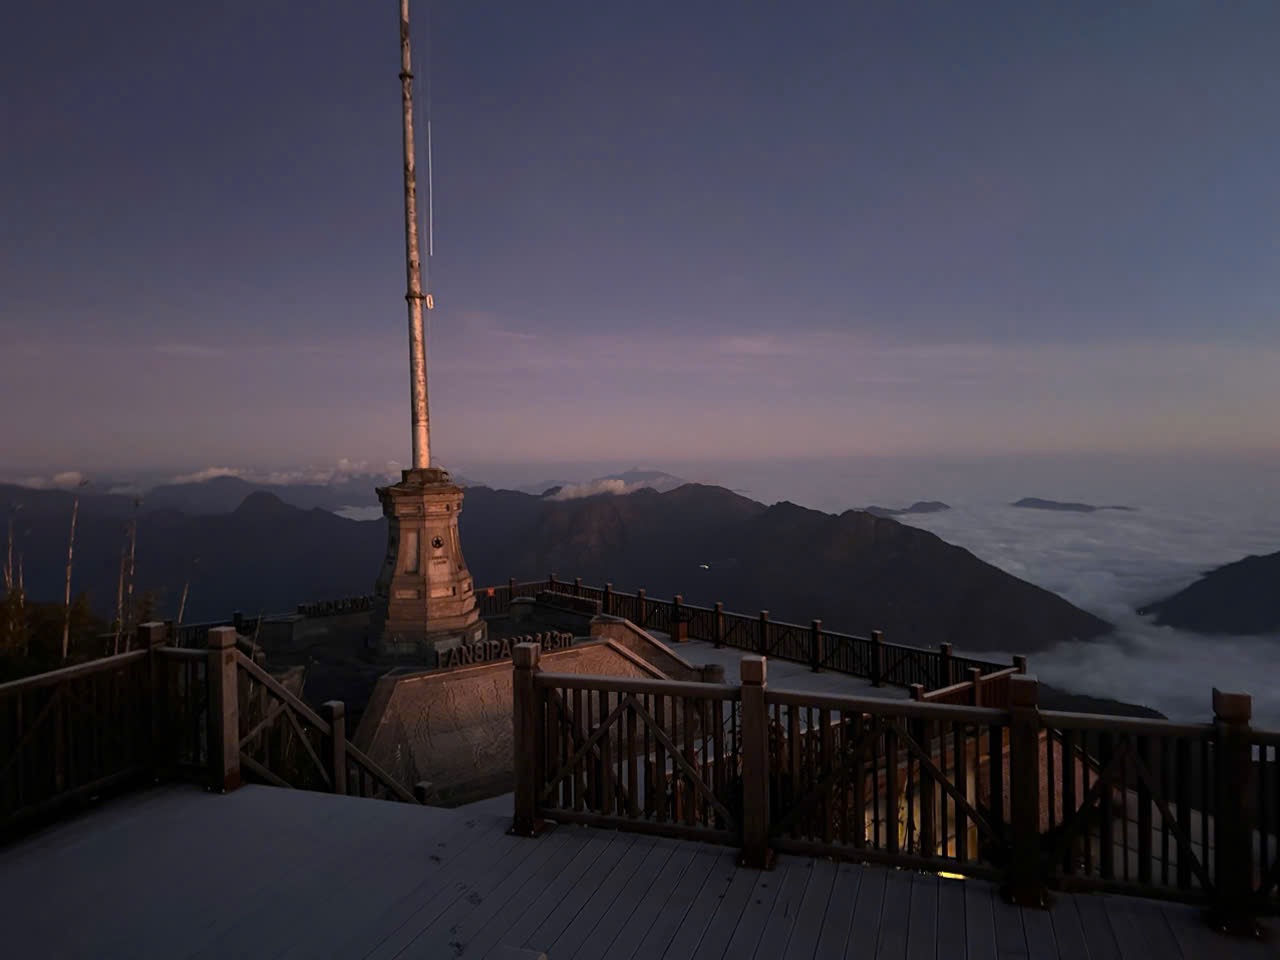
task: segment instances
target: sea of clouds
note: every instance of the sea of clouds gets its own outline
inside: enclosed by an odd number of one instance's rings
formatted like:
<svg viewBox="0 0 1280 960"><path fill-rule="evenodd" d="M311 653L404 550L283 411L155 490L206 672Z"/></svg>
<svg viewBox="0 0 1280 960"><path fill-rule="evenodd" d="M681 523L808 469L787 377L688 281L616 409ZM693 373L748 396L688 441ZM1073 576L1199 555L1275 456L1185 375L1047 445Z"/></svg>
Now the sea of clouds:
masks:
<svg viewBox="0 0 1280 960"><path fill-rule="evenodd" d="M1205 636L1158 626L1135 610L1181 589L1209 570L1249 555L1280 552L1280 462L1272 460L1134 459L1093 457L932 462L920 459L848 460L783 464L738 464L718 475L714 467L686 465L696 479L724 483L768 504L784 499L833 513L874 503L899 508L917 500L942 500L953 508L945 512L901 517L901 521L933 532L1003 570L1049 590L1116 625L1116 632L1099 640L1062 646L1032 658L1031 669L1044 681L1072 691L1149 705L1174 719L1199 722L1211 716L1211 688L1252 693L1255 721L1280 730L1280 636ZM1011 507L1013 501L1032 496L1063 501L1130 505L1134 511L1056 512Z"/></svg>
<svg viewBox="0 0 1280 960"><path fill-rule="evenodd" d="M1063 645L1033 657L1032 669L1042 680L1074 691L1145 704L1179 720L1203 720L1211 714L1211 687L1253 694L1256 720L1280 729L1280 634L1262 637L1204 636L1160 626L1136 613L1138 607L1183 588L1208 569L1250 554L1280 551L1280 523L1257 526L1191 512L1175 513L1152 509L1131 513L1106 511L1089 514L1058 513L1001 506L960 506L946 513L904 519L961 546L1006 571L1052 591L1117 625L1116 633L1100 640Z"/></svg>
<svg viewBox="0 0 1280 960"><path fill-rule="evenodd" d="M1114 633L1095 641L1065 645L1032 657L1032 670L1046 682L1077 692L1145 704L1177 720L1202 721L1211 715L1211 688L1252 693L1256 722L1280 729L1280 636L1204 636L1159 626L1136 612L1139 607L1180 590L1211 569L1250 555L1280 551L1280 460L1094 457L976 458L966 461L935 461L924 458L881 458L665 463L661 467L687 480L722 485L767 504L785 500L833 513L874 504L900 508L918 500L942 500L952 507L946 512L901 517L901 521L926 529L1012 574L1058 594L1117 626ZM1133 511L1051 512L1010 506L1023 497L1132 506ZM560 474L585 478L571 494L631 491L585 482L590 466L565 464ZM519 471L507 467L499 485L519 486ZM1007 656L1009 651L966 651Z"/></svg>

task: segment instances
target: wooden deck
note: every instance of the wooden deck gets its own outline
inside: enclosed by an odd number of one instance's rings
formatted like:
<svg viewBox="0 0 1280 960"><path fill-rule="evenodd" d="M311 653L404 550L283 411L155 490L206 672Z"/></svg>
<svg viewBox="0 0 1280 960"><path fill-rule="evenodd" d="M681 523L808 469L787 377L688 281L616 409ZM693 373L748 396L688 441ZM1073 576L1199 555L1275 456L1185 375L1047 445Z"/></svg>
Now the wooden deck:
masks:
<svg viewBox="0 0 1280 960"><path fill-rule="evenodd" d="M779 687L807 692L903 699L909 697L909 690L905 687L886 684L880 687L873 686L870 680L832 670L815 672L806 664L771 657L769 661L770 682ZM752 652L728 647L717 647L706 641L692 640L681 643L672 643L669 634L657 631L649 631L654 637L667 644L680 656L696 665L717 664L725 669L725 682L737 685L740 681L740 662L743 658L756 655Z"/></svg>
<svg viewBox="0 0 1280 960"><path fill-rule="evenodd" d="M1114 958L1275 958L1277 945L1228 940L1207 931L1192 908L1118 897L1060 896L1051 911L1021 910L1003 903L988 883L787 856L770 873L737 868L729 848L585 828L557 827L535 841L508 836L509 797L453 811L250 785L225 796L185 787L162 788L121 798L0 851L0 936L6 957L237 958L478 958L488 956L571 958L933 958Z"/></svg>

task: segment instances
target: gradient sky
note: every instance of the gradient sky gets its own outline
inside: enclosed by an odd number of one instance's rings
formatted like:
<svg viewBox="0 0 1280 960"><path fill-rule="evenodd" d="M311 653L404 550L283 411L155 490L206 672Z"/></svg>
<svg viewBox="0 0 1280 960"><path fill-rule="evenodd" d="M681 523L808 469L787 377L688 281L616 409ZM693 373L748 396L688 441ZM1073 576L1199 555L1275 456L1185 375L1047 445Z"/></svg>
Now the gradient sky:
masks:
<svg viewBox="0 0 1280 960"><path fill-rule="evenodd" d="M430 347L434 451L447 466L501 460L726 457L1174 450L1203 455L1280 449L1280 11L1274 0L1230 3L773 3L414 0L418 72L426 62L428 6L437 218ZM406 461L409 449L396 16L394 0L240 0L223 4L70 1L7 5L0 40L0 471Z"/></svg>

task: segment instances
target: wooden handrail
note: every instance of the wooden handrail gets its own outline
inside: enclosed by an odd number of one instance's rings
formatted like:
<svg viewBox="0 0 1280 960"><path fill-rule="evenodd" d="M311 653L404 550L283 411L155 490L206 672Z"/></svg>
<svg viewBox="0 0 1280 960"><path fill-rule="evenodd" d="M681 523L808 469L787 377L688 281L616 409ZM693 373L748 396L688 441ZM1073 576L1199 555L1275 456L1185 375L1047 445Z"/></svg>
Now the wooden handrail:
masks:
<svg viewBox="0 0 1280 960"><path fill-rule="evenodd" d="M261 683L291 709L319 730L322 735L327 736L331 735L331 727L327 722L268 673L237 649L235 653L239 667L244 670Z"/></svg>
<svg viewBox="0 0 1280 960"><path fill-rule="evenodd" d="M767 696L768 703L787 706L856 712L920 719L989 724L997 724L1007 720L1008 712L1000 709L931 703L919 701L813 693L802 691L777 690L769 688Z"/></svg>
<svg viewBox="0 0 1280 960"><path fill-rule="evenodd" d="M1280 730L1273 731L1253 728L1251 732L1252 740L1255 745L1263 745L1280 747Z"/></svg>
<svg viewBox="0 0 1280 960"><path fill-rule="evenodd" d="M736 700L740 698L740 689L735 685L689 681L663 680L613 676L595 676L580 674L555 673L538 671L535 682L539 688L557 688L640 694L652 694L703 699Z"/></svg>
<svg viewBox="0 0 1280 960"><path fill-rule="evenodd" d="M102 672L108 672L122 666L146 659L149 651L142 649L107 657L39 674L0 684L0 697L33 689L56 685L82 677Z"/></svg>
<svg viewBox="0 0 1280 960"><path fill-rule="evenodd" d="M171 660L207 661L207 651L202 649L195 649L176 647L165 646L156 648L156 653L163 658Z"/></svg>
<svg viewBox="0 0 1280 960"><path fill-rule="evenodd" d="M1042 726L1055 729L1111 731L1117 733L1129 733L1141 735L1156 735L1174 737L1185 736L1190 737L1201 736L1213 732L1213 725L1183 723L1155 718L1116 716L1059 711L1039 710Z"/></svg>
<svg viewBox="0 0 1280 960"><path fill-rule="evenodd" d="M402 801L415 804L419 802L412 793L387 773L366 754L349 741L346 745L346 753L348 758L361 766L384 786L396 795Z"/></svg>

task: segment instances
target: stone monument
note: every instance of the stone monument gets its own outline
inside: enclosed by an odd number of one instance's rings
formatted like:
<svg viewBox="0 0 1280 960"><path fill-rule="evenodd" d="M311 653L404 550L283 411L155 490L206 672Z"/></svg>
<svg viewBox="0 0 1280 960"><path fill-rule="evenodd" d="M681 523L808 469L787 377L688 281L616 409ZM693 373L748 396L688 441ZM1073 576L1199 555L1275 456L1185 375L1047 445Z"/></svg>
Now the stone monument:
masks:
<svg viewBox="0 0 1280 960"><path fill-rule="evenodd" d="M437 652L486 639L486 624L480 620L472 579L462 554L458 526L464 492L442 468L431 466L424 314L434 306L430 293L423 293L423 272L419 246L408 0L400 0L401 80L403 127L407 294L409 326L413 468L402 472L401 482L377 490L388 525L388 549L376 584L372 631L373 644L379 659L435 663Z"/></svg>

